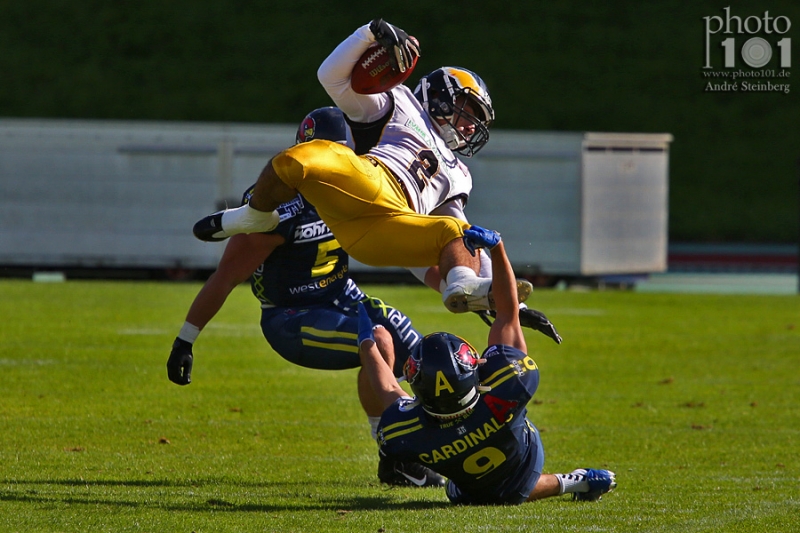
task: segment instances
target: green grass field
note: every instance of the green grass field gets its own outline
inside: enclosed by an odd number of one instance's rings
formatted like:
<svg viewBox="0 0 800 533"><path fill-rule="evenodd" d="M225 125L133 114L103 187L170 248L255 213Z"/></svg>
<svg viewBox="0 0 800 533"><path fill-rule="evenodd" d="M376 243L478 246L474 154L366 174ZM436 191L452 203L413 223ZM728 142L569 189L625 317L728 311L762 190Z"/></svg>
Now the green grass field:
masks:
<svg viewBox="0 0 800 533"><path fill-rule="evenodd" d="M678 295L604 291L538 291L532 305L548 314L565 338L561 347L535 332L528 335L529 351L541 369L541 385L528 414L543 432L547 472L562 472L585 466L610 468L617 473L618 489L597 503L575 503L564 497L513 507L453 507L440 489L390 489L376 482L377 455L355 393L355 371L325 372L293 367L271 351L257 326L258 307L245 286L239 288L196 343L193 384L181 388L167 381L165 365L172 341L200 284L192 283L94 282L41 283L3 280L0 289L0 532L175 532L326 531L405 532L560 531L790 532L800 529L800 303L797 296ZM447 328L484 348L487 329L476 316L449 315L432 292L419 287L364 287L408 313L423 333Z"/></svg>

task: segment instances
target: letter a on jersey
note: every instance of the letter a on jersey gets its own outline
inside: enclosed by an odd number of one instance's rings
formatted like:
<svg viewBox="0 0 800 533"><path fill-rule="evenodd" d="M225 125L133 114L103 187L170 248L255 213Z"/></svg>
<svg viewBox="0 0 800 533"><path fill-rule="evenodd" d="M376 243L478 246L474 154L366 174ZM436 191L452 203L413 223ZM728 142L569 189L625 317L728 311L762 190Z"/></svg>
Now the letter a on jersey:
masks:
<svg viewBox="0 0 800 533"><path fill-rule="evenodd" d="M498 422L503 423L508 420L508 412L513 409L518 405L518 401L509 401L488 394L484 396L484 401L491 411Z"/></svg>

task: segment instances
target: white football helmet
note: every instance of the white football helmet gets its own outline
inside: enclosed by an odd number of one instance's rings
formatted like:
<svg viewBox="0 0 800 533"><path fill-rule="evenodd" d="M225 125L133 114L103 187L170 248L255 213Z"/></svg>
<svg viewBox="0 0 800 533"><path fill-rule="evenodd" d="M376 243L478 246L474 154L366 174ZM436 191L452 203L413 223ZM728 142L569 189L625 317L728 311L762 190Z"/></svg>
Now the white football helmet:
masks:
<svg viewBox="0 0 800 533"><path fill-rule="evenodd" d="M416 97L430 117L450 149L469 157L479 151L489 140L489 128L495 117L489 92L483 80L476 73L460 67L442 67L421 78L414 92ZM459 119L464 119L475 126L474 131L468 136L455 128ZM467 102L471 103L475 113L468 112L464 107Z"/></svg>

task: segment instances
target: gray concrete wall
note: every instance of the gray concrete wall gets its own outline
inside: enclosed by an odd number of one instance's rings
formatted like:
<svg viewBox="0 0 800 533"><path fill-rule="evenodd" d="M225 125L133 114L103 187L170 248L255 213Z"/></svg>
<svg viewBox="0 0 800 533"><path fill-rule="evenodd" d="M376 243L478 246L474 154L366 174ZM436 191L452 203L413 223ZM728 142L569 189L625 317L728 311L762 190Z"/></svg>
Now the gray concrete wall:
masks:
<svg viewBox="0 0 800 533"><path fill-rule="evenodd" d="M195 221L226 203L237 205L242 192L254 182L269 157L294 141L295 125L267 125L0 119L0 265L83 267L215 268L225 243L201 243L190 232ZM474 176L474 189L466 212L472 222L501 231L513 264L520 271L575 275L656 272L666 270L668 154L669 136L655 135L494 131L489 145L473 159L465 159ZM369 268L356 263L353 270Z"/></svg>

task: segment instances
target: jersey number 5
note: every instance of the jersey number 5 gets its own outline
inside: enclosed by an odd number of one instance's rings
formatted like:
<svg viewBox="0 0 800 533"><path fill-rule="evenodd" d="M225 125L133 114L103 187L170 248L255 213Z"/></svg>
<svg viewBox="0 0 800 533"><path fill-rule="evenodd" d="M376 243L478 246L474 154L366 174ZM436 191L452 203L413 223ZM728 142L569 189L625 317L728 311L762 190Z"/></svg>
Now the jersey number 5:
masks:
<svg viewBox="0 0 800 533"><path fill-rule="evenodd" d="M330 252L332 252L341 248L340 245L336 239L331 239L331 240L319 243L318 247L316 260L311 273L313 277L328 275L335 267L338 261L338 256Z"/></svg>

